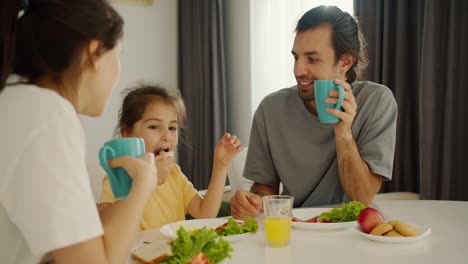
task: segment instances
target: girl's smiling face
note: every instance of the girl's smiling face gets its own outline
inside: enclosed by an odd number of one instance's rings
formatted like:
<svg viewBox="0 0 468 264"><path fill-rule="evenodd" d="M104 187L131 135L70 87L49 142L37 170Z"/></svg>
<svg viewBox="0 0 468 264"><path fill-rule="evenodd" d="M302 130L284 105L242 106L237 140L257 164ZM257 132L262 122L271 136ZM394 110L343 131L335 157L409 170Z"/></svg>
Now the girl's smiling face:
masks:
<svg viewBox="0 0 468 264"><path fill-rule="evenodd" d="M144 139L145 143L146 152L153 152L156 157L161 151L172 152L176 149L178 141L178 132L179 128L178 123L177 112L174 106L170 103L166 102L162 99L157 99L147 105L141 119L134 124L132 128L122 130L122 137L140 137Z"/></svg>

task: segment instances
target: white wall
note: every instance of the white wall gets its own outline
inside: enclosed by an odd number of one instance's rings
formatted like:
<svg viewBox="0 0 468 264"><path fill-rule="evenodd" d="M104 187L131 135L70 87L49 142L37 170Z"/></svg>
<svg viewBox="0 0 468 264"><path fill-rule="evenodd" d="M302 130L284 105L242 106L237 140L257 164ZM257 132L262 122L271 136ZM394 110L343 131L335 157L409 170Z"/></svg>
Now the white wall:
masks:
<svg viewBox="0 0 468 264"><path fill-rule="evenodd" d="M177 0L155 0L152 6L145 6L126 4L115 4L117 11L121 14L125 21L122 61L122 71L120 80L112 95L108 100L104 114L98 118L81 117L86 136L87 159L97 159L97 154L100 147L104 142L112 138L113 131L117 123L118 113L122 101L121 90L139 81L149 81L159 83L169 88L177 88L178 79L177 68L178 55L177 38Z"/></svg>
<svg viewBox="0 0 468 264"><path fill-rule="evenodd" d="M228 131L240 138L243 144L247 146L250 133L250 124L252 117L251 80L250 21L250 0L230 0L223 2L224 6L224 11L225 47L227 84L228 94Z"/></svg>

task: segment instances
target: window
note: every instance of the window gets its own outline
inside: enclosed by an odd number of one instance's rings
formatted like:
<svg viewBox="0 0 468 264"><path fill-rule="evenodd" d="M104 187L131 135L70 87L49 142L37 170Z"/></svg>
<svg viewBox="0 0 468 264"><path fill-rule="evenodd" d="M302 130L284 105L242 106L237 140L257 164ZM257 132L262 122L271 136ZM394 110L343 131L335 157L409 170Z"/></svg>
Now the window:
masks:
<svg viewBox="0 0 468 264"><path fill-rule="evenodd" d="M256 0L250 2L251 14L250 12L251 26L251 68L252 100L251 109L253 114L262 99L267 95L280 89L292 86L296 83L293 73L293 59L291 52L295 34L294 30L297 22L304 13L315 6L324 5L336 5L341 9L353 15L353 0L297 0L291 1L273 0Z"/></svg>

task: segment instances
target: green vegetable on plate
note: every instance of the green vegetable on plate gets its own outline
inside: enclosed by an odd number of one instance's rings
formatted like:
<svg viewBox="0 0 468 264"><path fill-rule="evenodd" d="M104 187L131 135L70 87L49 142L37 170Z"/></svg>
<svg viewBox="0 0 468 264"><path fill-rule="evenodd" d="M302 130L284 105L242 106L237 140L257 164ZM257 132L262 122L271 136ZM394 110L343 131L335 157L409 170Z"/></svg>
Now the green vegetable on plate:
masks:
<svg viewBox="0 0 468 264"><path fill-rule="evenodd" d="M232 218L228 218L228 222L216 228L216 233L220 236L228 236L240 234L247 233L255 234L258 230L258 224L256 220L250 217L249 217L243 222L238 222Z"/></svg>
<svg viewBox="0 0 468 264"><path fill-rule="evenodd" d="M362 210L366 208L366 206L360 202L356 201L350 201L352 202L342 204L341 207L334 208L330 211L324 212L318 217L318 222L343 222L356 221L359 214Z"/></svg>
<svg viewBox="0 0 468 264"><path fill-rule="evenodd" d="M230 254L233 250L229 242L226 241L221 238L215 239L219 237L213 229L204 228L196 230L190 234L181 226L177 232L178 238L171 244L172 252L172 256L161 263L173 264L190 263L195 256L201 252L210 262L212 264L220 263L224 259L228 257L231 258Z"/></svg>

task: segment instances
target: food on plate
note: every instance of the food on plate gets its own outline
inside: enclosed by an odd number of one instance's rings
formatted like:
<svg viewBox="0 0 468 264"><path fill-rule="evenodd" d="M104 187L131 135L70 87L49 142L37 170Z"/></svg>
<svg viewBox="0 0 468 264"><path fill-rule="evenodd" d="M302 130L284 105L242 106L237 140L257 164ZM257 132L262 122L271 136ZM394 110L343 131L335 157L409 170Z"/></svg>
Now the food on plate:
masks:
<svg viewBox="0 0 468 264"><path fill-rule="evenodd" d="M254 219L250 217L247 217L245 221L237 221L232 218L228 218L228 221L224 224L216 228L215 231L219 236L228 236L240 234L247 233L255 234L258 230L258 222Z"/></svg>
<svg viewBox="0 0 468 264"><path fill-rule="evenodd" d="M369 234L383 236L400 237L404 237L417 236L420 234L418 230L414 227L400 220L393 220L386 223L381 224L373 229Z"/></svg>
<svg viewBox="0 0 468 264"><path fill-rule="evenodd" d="M230 257L230 254L233 250L229 243L221 238L217 241L218 236L214 230L205 228L195 230L192 235L186 232L182 226L177 232L178 237L172 244L172 249L173 255L162 263L178 264L183 263L190 263L195 256L199 253L202 252L207 259L213 264L219 263L220 262L227 257Z"/></svg>
<svg viewBox="0 0 468 264"><path fill-rule="evenodd" d="M397 220L391 220L386 222L388 223L386 224L389 224L393 226L395 229L396 224L401 221Z"/></svg>
<svg viewBox="0 0 468 264"><path fill-rule="evenodd" d="M292 217L291 221L296 222L304 222L304 221L296 217Z"/></svg>
<svg viewBox="0 0 468 264"><path fill-rule="evenodd" d="M402 221L398 221L395 225L395 230L404 236L418 236L419 234L418 230L412 226Z"/></svg>
<svg viewBox="0 0 468 264"><path fill-rule="evenodd" d="M360 212L365 208L365 205L357 201L353 201L348 203L343 203L341 206L322 213L318 216L315 216L306 220L302 220L294 216L292 219L293 222L316 223L331 223L346 222L355 221Z"/></svg>
<svg viewBox="0 0 468 264"><path fill-rule="evenodd" d="M296 217L292 217L292 221L295 222L300 222L313 223L317 223L318 221L318 216L308 219L304 220L302 220Z"/></svg>
<svg viewBox="0 0 468 264"><path fill-rule="evenodd" d="M187 264L191 263L198 264L205 264L209 263L214 264L220 263L224 258L231 257L230 254L233 250L229 243L218 236L214 230L205 228L195 230L192 234L188 233L183 227L180 227L177 232L178 237L171 244L170 240L162 240L165 242L156 241L141 247L132 252L132 258L142 263L147 264L163 263L174 264Z"/></svg>
<svg viewBox="0 0 468 264"><path fill-rule="evenodd" d="M340 207L334 208L331 210L320 214L318 218L318 222L344 222L355 221L361 212L366 206L360 202L356 201L352 201L347 203L343 203Z"/></svg>
<svg viewBox="0 0 468 264"><path fill-rule="evenodd" d="M206 257L201 251L200 253L199 253L194 257L190 263L191 264L210 264L209 260Z"/></svg>
<svg viewBox="0 0 468 264"><path fill-rule="evenodd" d="M412 226L400 220L394 220L386 222L394 227L393 228L404 236L415 236L419 235L419 232Z"/></svg>
<svg viewBox="0 0 468 264"><path fill-rule="evenodd" d="M385 223L385 221L383 215L377 210L373 208L369 207L368 207L361 211L357 218L357 221L360 227L363 232L368 234L376 227L381 224Z"/></svg>
<svg viewBox="0 0 468 264"><path fill-rule="evenodd" d="M171 242L170 238L161 240L154 241L141 247L137 249L131 253L131 257L135 260L141 263L147 264L151 264L160 263L168 258L172 255Z"/></svg>
<svg viewBox="0 0 468 264"><path fill-rule="evenodd" d="M356 201L352 201L347 203L343 203L341 206L322 213L319 216L315 216L306 220L302 220L296 217L292 217L291 221L295 222L310 223L331 223L348 222L355 221L360 213L366 206L360 202Z"/></svg>
<svg viewBox="0 0 468 264"><path fill-rule="evenodd" d="M384 234L388 232L393 230L393 226L389 224L385 223L383 223L371 230L370 234L375 235L379 235L379 236Z"/></svg>
<svg viewBox="0 0 468 264"><path fill-rule="evenodd" d="M357 218L357 221L363 233L379 236L404 237L414 236L418 236L420 233L416 228L400 220L393 220L385 222L383 215L377 210L373 208L369 207L362 210L362 211Z"/></svg>
<svg viewBox="0 0 468 264"><path fill-rule="evenodd" d="M391 230L391 231L385 233L384 236L391 237L404 237L403 235L399 233L395 230Z"/></svg>

